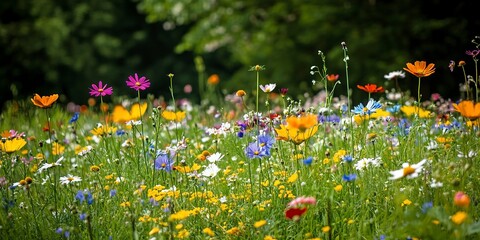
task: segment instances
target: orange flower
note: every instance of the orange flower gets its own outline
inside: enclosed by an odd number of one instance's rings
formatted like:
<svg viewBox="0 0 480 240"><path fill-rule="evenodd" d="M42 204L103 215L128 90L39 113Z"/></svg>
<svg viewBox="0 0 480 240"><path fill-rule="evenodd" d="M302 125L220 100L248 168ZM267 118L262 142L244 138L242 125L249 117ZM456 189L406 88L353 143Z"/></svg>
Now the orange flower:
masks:
<svg viewBox="0 0 480 240"><path fill-rule="evenodd" d="M41 96L37 94L35 94L33 98L31 100L33 104L41 108L48 108L52 107L52 104L57 100L59 96L58 94L54 94L49 96Z"/></svg>
<svg viewBox="0 0 480 240"><path fill-rule="evenodd" d="M213 85L217 85L220 81L219 75L217 74L212 74L207 80L208 84Z"/></svg>
<svg viewBox="0 0 480 240"><path fill-rule="evenodd" d="M454 103L452 104L455 110L461 114L462 116L467 118L471 120L474 120L480 118L480 102L476 103L470 100L465 100L463 101L462 101L458 104Z"/></svg>
<svg viewBox="0 0 480 240"><path fill-rule="evenodd" d="M339 74L330 74L326 75L327 80L331 82L334 82L338 80L339 78Z"/></svg>
<svg viewBox="0 0 480 240"><path fill-rule="evenodd" d="M298 117L294 116L287 117L286 121L289 127L291 128L295 128L300 130L303 131L317 125L318 121L318 117L316 115L312 114L309 114Z"/></svg>
<svg viewBox="0 0 480 240"><path fill-rule="evenodd" d="M426 61L415 61L415 63L413 64L411 63L407 63L407 68L402 68L406 71L420 78L429 76L435 72L435 64L431 63L427 66Z"/></svg>
<svg viewBox="0 0 480 240"><path fill-rule="evenodd" d="M376 87L378 86L375 84L366 84L365 86L357 85L357 89L358 88L368 93L371 93L384 92L384 88L380 86Z"/></svg>

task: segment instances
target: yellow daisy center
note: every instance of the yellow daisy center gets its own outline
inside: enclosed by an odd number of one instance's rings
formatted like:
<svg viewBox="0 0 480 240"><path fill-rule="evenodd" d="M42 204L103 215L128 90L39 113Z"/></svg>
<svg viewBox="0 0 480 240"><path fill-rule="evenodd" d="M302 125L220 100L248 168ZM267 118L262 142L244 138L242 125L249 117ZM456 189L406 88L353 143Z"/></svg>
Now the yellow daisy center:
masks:
<svg viewBox="0 0 480 240"><path fill-rule="evenodd" d="M405 167L403 170L403 176L406 176L411 174L415 172L415 169L409 165L410 166Z"/></svg>

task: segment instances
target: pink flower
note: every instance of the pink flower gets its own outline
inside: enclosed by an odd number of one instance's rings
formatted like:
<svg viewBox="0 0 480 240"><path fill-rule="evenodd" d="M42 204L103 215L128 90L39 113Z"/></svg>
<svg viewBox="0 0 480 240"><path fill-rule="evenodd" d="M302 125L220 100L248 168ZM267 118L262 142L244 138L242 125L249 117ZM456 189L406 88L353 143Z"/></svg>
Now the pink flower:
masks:
<svg viewBox="0 0 480 240"><path fill-rule="evenodd" d="M102 96L112 95L113 93L113 89L112 87L108 87L107 89L107 84L103 85L102 81L99 81L98 86L94 84L92 84L92 86L90 89L90 95L95 97Z"/></svg>
<svg viewBox="0 0 480 240"><path fill-rule="evenodd" d="M127 86L128 86L131 88L137 90L135 91L143 90L148 89L146 88L150 87L150 81L144 76L143 76L139 78L136 72L134 75L135 76L129 76L127 81L126 82Z"/></svg>
<svg viewBox="0 0 480 240"><path fill-rule="evenodd" d="M289 203L288 203L287 207L297 207L303 205L315 205L316 203L316 199L313 197L299 197L293 200Z"/></svg>

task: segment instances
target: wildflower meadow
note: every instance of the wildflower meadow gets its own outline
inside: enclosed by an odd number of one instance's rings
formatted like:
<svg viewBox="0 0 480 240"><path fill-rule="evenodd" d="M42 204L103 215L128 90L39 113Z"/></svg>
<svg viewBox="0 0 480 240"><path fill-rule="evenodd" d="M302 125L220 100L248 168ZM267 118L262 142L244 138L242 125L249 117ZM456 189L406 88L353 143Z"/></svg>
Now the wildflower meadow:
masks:
<svg viewBox="0 0 480 240"><path fill-rule="evenodd" d="M480 114L478 61L480 44L475 38L471 50L466 50L464 59L453 60L449 63L434 63L421 60L413 60L384 75L384 84L365 83L354 85L349 84L349 59L347 43L339 44L345 58L337 60L346 67L344 73L329 73L324 51L318 51L318 60L309 70L318 94L305 99L296 99L289 95L289 89L262 79L262 71L276 66L255 65L250 69L252 90L243 89L223 95L218 89L220 78L214 74L198 85L205 86L201 103L195 104L187 99L176 99L173 87L176 73L154 78L133 71L123 81L136 97L116 96L116 90L107 82L92 80L89 89L77 89L90 97L88 103L61 104L61 93L33 94L31 98L21 101L10 101L1 115L0 191L1 195L0 239L316 239L480 239L480 171L479 160ZM460 99L444 99L441 92L426 97L421 94L422 83L436 78L437 67L463 72L465 78L461 80ZM170 94L167 99L144 92L158 81L170 81ZM367 101L355 102L350 98L353 90L365 94ZM414 89L405 88L406 81L414 81L418 87ZM347 90L345 96L336 93L341 87ZM465 71L465 65L474 66L474 72Z"/></svg>

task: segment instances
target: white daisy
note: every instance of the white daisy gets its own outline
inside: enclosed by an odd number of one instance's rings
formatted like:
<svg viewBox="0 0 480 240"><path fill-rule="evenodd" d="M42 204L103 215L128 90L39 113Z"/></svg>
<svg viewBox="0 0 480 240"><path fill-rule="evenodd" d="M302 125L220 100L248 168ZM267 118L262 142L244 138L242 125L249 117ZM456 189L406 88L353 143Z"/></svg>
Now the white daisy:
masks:
<svg viewBox="0 0 480 240"><path fill-rule="evenodd" d="M392 72L391 72L386 75L384 75L384 78L388 80L390 80L398 78L405 78L405 72L401 71L394 71Z"/></svg>
<svg viewBox="0 0 480 240"><path fill-rule="evenodd" d="M423 160L416 164L411 165L407 163L402 164L402 169L391 171L390 170L391 177L388 179L393 180L399 179L405 177L411 179L409 178L414 178L418 176L419 174L423 169L423 165L426 163L427 159L423 159Z"/></svg>
<svg viewBox="0 0 480 240"><path fill-rule="evenodd" d="M262 91L266 93L270 93L271 92L275 89L276 85L277 84L272 83L271 84L261 85L259 86Z"/></svg>
<svg viewBox="0 0 480 240"><path fill-rule="evenodd" d="M207 177L211 177L211 178L215 177L220 170L216 164L212 163L211 162L201 174L202 176Z"/></svg>
<svg viewBox="0 0 480 240"><path fill-rule="evenodd" d="M217 152L215 153L214 153L208 156L207 159L209 162L214 163L219 161L225 156L222 154Z"/></svg>
<svg viewBox="0 0 480 240"><path fill-rule="evenodd" d="M56 166L60 166L62 165L61 162L62 162L64 158L62 155L62 157L58 159L55 163L43 163L41 167L37 170L37 173L40 173L48 169Z"/></svg>
<svg viewBox="0 0 480 240"><path fill-rule="evenodd" d="M72 174L68 174L67 176L60 177L60 183L64 185L72 184L76 182L80 182L82 179L80 177L71 175Z"/></svg>

